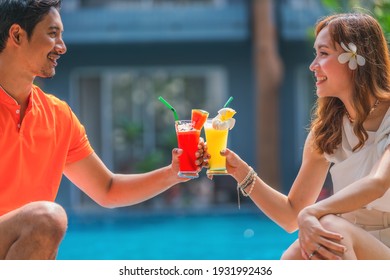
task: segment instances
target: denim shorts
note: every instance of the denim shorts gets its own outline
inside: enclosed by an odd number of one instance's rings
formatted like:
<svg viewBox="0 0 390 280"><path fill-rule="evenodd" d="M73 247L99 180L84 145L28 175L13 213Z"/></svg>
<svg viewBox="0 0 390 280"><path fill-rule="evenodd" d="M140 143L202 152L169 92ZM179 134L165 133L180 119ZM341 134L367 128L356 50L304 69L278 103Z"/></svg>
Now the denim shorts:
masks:
<svg viewBox="0 0 390 280"><path fill-rule="evenodd" d="M340 216L354 224L360 227L368 232L387 246L390 247L390 212L384 212L373 209L369 209L363 208L365 209L360 209L352 212L341 214Z"/></svg>

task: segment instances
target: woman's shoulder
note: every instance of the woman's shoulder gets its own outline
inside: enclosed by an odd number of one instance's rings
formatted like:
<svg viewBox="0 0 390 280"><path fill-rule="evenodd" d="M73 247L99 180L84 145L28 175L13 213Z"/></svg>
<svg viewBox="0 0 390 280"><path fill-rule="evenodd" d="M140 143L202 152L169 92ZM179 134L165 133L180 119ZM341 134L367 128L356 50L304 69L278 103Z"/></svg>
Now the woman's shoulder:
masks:
<svg viewBox="0 0 390 280"><path fill-rule="evenodd" d="M382 155L383 153L387 148L390 144L390 106L388 106L385 114L378 129L375 133L374 143L376 146L376 150L378 155Z"/></svg>
<svg viewBox="0 0 390 280"><path fill-rule="evenodd" d="M315 136L313 131L309 131L308 136L307 134L306 140L304 145L303 154L303 159L318 160L324 160L325 156L325 154L321 152L315 141Z"/></svg>
<svg viewBox="0 0 390 280"><path fill-rule="evenodd" d="M390 131L390 103L389 101L383 109L382 116L383 114L382 120L381 118L379 126L377 130L377 134L383 134L383 132L385 132L389 133Z"/></svg>

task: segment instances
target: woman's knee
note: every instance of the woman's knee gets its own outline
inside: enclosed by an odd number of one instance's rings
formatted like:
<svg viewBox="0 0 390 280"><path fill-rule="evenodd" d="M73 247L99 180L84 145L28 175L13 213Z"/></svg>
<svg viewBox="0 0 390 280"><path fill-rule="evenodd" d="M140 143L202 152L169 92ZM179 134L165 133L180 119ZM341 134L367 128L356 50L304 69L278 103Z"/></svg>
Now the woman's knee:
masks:
<svg viewBox="0 0 390 280"><path fill-rule="evenodd" d="M58 242L62 239L65 234L67 227L67 216L65 210L61 206L57 204L52 202L41 201L39 202L33 202L25 206L22 212L23 216L23 222L27 228L28 234L32 237L37 237L42 238L49 237L54 242Z"/></svg>
<svg viewBox="0 0 390 280"><path fill-rule="evenodd" d="M321 224L326 230L333 231L340 233L340 232L345 230L346 228L346 223L350 223L349 222L342 218L336 215L332 214L328 214L320 218L320 222Z"/></svg>
<svg viewBox="0 0 390 280"><path fill-rule="evenodd" d="M301 250L300 247L299 240L296 240L295 242L291 244L287 250L282 254L281 259L282 260L302 260Z"/></svg>

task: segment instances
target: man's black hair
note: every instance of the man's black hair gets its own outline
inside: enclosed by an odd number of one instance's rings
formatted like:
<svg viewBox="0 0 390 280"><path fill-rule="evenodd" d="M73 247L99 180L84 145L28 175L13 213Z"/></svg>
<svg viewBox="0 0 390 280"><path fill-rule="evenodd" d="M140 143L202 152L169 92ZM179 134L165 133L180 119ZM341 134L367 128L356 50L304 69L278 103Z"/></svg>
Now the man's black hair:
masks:
<svg viewBox="0 0 390 280"><path fill-rule="evenodd" d="M30 38L36 25L40 22L45 15L49 13L50 9L53 8L60 10L61 4L61 0L0 0L0 54L4 49L9 36L9 31L10 27L14 24L20 25L22 29L26 31L28 38Z"/></svg>

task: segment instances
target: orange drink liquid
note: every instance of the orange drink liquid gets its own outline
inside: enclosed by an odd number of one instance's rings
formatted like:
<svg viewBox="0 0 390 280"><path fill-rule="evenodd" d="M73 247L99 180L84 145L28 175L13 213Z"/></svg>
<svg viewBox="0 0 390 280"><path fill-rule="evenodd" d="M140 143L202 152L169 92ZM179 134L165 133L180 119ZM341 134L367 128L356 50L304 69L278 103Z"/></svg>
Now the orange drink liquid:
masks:
<svg viewBox="0 0 390 280"><path fill-rule="evenodd" d="M207 145L208 152L211 156L209 160L209 169L207 170L207 174L214 175L227 175L226 166L226 158L220 155L220 151L226 149L227 145L229 128L221 130L214 129L212 125L212 119L208 119L204 126Z"/></svg>
<svg viewBox="0 0 390 280"><path fill-rule="evenodd" d="M197 172L198 167L195 163L196 159L195 153L197 152L200 135L200 130L198 130L193 127L193 123L189 120L180 120L175 122L176 133L177 135L178 147L184 151L179 157L180 169L178 176L184 178L199 178L198 171Z"/></svg>

